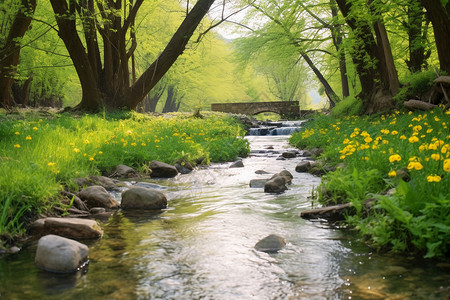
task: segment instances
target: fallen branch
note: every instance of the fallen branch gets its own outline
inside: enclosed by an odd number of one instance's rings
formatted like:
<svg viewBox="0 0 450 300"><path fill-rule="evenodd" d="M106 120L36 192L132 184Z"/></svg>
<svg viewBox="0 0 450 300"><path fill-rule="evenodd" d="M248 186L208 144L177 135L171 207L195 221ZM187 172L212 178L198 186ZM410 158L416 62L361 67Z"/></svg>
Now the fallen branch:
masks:
<svg viewBox="0 0 450 300"><path fill-rule="evenodd" d="M419 109L422 110L429 110L433 109L438 105L436 105L418 100L408 100L403 103L405 107L411 110Z"/></svg>

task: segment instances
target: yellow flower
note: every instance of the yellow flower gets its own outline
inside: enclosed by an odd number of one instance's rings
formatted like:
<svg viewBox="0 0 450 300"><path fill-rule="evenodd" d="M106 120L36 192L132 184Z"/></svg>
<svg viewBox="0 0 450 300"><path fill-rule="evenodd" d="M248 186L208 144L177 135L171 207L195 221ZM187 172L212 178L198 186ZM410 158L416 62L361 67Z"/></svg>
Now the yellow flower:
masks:
<svg viewBox="0 0 450 300"><path fill-rule="evenodd" d="M90 156L89 161L93 161L94 159L95 158L91 157Z"/></svg>
<svg viewBox="0 0 450 300"><path fill-rule="evenodd" d="M14 147L15 148L19 148L22 147L18 144L15 144Z"/></svg>
<svg viewBox="0 0 450 300"><path fill-rule="evenodd" d="M31 140L32 139L31 136L27 136L26 139L27 140Z"/></svg>
<svg viewBox="0 0 450 300"><path fill-rule="evenodd" d="M450 159L445 159L447 160L444 160L443 164L443 168L445 172L450 172Z"/></svg>
<svg viewBox="0 0 450 300"><path fill-rule="evenodd" d="M137 143L134 142L129 145L133 146L137 146Z"/></svg>
<svg viewBox="0 0 450 300"><path fill-rule="evenodd" d="M20 132L17 132L16 130L15 135L20 135Z"/></svg>
<svg viewBox="0 0 450 300"><path fill-rule="evenodd" d="M51 167L55 165L57 163L51 162L50 161L47 165Z"/></svg>
<svg viewBox="0 0 450 300"><path fill-rule="evenodd" d="M345 159L346 155L343 155L341 156L340 157L341 160Z"/></svg>
<svg viewBox="0 0 450 300"><path fill-rule="evenodd" d="M84 144L90 144L89 140L85 139L84 142Z"/></svg>
<svg viewBox="0 0 450 300"><path fill-rule="evenodd" d="M431 154L430 158L436 161L440 160L441 156L440 154L434 154L436 153L432 154Z"/></svg>
<svg viewBox="0 0 450 300"><path fill-rule="evenodd" d="M146 146L146 143L144 142L143 141L141 145L143 146Z"/></svg>
<svg viewBox="0 0 450 300"><path fill-rule="evenodd" d="M407 167L409 170L416 169L414 170L419 170L423 169L423 165L419 162L410 162Z"/></svg>
<svg viewBox="0 0 450 300"><path fill-rule="evenodd" d="M397 174L395 170L391 170L388 174L389 177L395 177Z"/></svg>
<svg viewBox="0 0 450 300"><path fill-rule="evenodd" d="M442 178L439 176L435 174L433 175L431 175L427 176L427 181L430 182L440 182Z"/></svg>
<svg viewBox="0 0 450 300"><path fill-rule="evenodd" d="M405 140L407 138L405 137L407 136L403 135L399 137L401 138L399 139Z"/></svg>
<svg viewBox="0 0 450 300"><path fill-rule="evenodd" d="M76 148L75 148L72 150L76 153L80 152L80 149Z"/></svg>
<svg viewBox="0 0 450 300"><path fill-rule="evenodd" d="M100 154L100 155L104 153L101 151L99 151L98 154Z"/></svg>
<svg viewBox="0 0 450 300"><path fill-rule="evenodd" d="M394 162L401 161L401 156L397 154L394 154L389 157L389 161L392 163Z"/></svg>
<svg viewBox="0 0 450 300"><path fill-rule="evenodd" d="M34 130L38 130L38 128L36 127L31 128Z"/></svg>
<svg viewBox="0 0 450 300"><path fill-rule="evenodd" d="M395 131L395 130L390 133L393 135L397 135L398 133L398 131Z"/></svg>
<svg viewBox="0 0 450 300"><path fill-rule="evenodd" d="M370 136L367 136L364 140L364 142L369 143L373 140L372 139Z"/></svg>
<svg viewBox="0 0 450 300"><path fill-rule="evenodd" d="M419 138L416 136L412 136L409 138L409 142L412 143L414 143L419 141Z"/></svg>
<svg viewBox="0 0 450 300"><path fill-rule="evenodd" d="M425 132L430 133L434 130L432 128L428 128L430 129L426 129L428 130Z"/></svg>

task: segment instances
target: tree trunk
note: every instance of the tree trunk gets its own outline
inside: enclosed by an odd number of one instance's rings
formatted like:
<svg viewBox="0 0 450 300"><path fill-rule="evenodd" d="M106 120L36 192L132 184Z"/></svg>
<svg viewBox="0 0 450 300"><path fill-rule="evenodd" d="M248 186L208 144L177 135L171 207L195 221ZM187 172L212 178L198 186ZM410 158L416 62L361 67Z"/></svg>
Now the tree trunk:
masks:
<svg viewBox="0 0 450 300"><path fill-rule="evenodd" d="M70 0L68 5L67 0L50 0L58 24L59 34L65 45L73 62L82 87L82 99L77 108L81 110L96 111L103 107L110 109L118 109L122 108L135 109L136 107L169 69L184 50L188 41L215 0L199 0L188 14L162 53L138 79L130 87L130 75L128 61L136 46L135 39L127 51L126 44L126 38L138 11L144 0L130 2L129 10L122 7L122 1L95 1L98 11L96 17L99 21L93 21L93 0L86 0L80 1ZM83 25L87 49L83 45L76 29L77 9ZM96 36L98 30L103 40L103 68L101 65L99 49ZM122 21L122 13L118 14L122 10L124 17ZM95 33L93 28L95 24Z"/></svg>
<svg viewBox="0 0 450 300"><path fill-rule="evenodd" d="M11 99L11 87L14 81L14 78L16 74L16 69L19 61L20 51L20 44L19 40L24 36L29 26L36 7L36 0L21 0L21 4L15 16L4 45L0 51L0 103L4 108L8 109L12 106Z"/></svg>
<svg viewBox="0 0 450 300"><path fill-rule="evenodd" d="M72 1L71 4L70 9L65 0L50 0L52 6L54 11L59 30L58 34L63 41L69 53L79 78L82 89L82 98L78 108L82 110L91 111L98 111L103 105L103 101L100 94L98 83L98 77L96 77L96 70L92 68L91 63L81 40L78 35L76 26L75 9Z"/></svg>
<svg viewBox="0 0 450 300"><path fill-rule="evenodd" d="M429 50L426 54L425 52L425 44L427 40L427 29L429 22L427 19L424 30L422 32L422 23L424 19L425 13L423 7L419 1L415 0L410 0L408 4L407 10L407 21L403 25L407 30L408 38L409 60L406 61L409 71L412 73L418 72L427 67L427 60L431 53Z"/></svg>
<svg viewBox="0 0 450 300"><path fill-rule="evenodd" d="M342 45L343 39L343 34L340 28L339 24L331 26L331 32L334 45L338 53L339 63L339 68L341 80L341 84L342 92L343 97L347 97L350 95L349 88L349 83L347 75L347 67L345 49ZM338 9L336 5L336 0L331 0L330 5L332 16L333 18L337 18L338 13Z"/></svg>
<svg viewBox="0 0 450 300"><path fill-rule="evenodd" d="M380 60L380 64L381 74L385 88L389 90L392 96L394 96L398 93L400 85L397 72L395 66L393 57L385 26L379 19L375 25L375 31L377 39L378 51L378 56Z"/></svg>
<svg viewBox="0 0 450 300"><path fill-rule="evenodd" d="M436 46L440 63L440 69L450 74L450 18L449 14L447 10L450 6L447 2L447 7L444 7L440 0L421 0L422 5L425 7L427 15L431 21L433 26Z"/></svg>
<svg viewBox="0 0 450 300"><path fill-rule="evenodd" d="M308 65L313 71L323 86L324 86L325 92L329 100L330 106L330 108L333 108L338 101L339 103L339 98L323 75L321 73L314 64L310 58L306 53L301 53L301 56L304 58Z"/></svg>
<svg viewBox="0 0 450 300"><path fill-rule="evenodd" d="M391 76L396 76L395 68L389 62L389 53L385 53L390 47L386 36L380 31L380 27L376 26L377 38L377 43L374 38L371 27L361 18L355 19L355 17L350 15L352 8L352 2L344 0L336 0L337 3L347 23L355 36L356 43L352 53L352 57L357 70L361 85L361 91L358 96L363 102L364 112L368 114L389 110L393 107L391 87L394 82L389 81L389 76L381 76L391 71ZM392 90L397 90L393 85Z"/></svg>

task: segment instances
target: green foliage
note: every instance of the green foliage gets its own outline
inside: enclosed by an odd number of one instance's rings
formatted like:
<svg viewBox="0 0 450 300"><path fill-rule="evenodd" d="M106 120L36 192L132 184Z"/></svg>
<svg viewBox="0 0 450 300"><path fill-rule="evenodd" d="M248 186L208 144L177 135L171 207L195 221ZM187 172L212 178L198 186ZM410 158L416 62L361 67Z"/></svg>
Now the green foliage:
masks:
<svg viewBox="0 0 450 300"><path fill-rule="evenodd" d="M436 78L436 73L431 70L429 71L419 72L407 75L401 81L402 86L396 96L394 96L394 100L400 103L404 103L402 102L412 99L421 99L422 95L429 91L433 83Z"/></svg>
<svg viewBox="0 0 450 300"><path fill-rule="evenodd" d="M331 115L335 117L355 116L360 114L362 109L362 102L361 100L356 98L357 97L346 97L341 101L337 103L335 107L331 110Z"/></svg>
<svg viewBox="0 0 450 300"><path fill-rule="evenodd" d="M0 146L0 234L15 234L24 232L23 222L26 218L43 212L54 204L62 187L76 188L73 179L107 172L119 164L125 164L140 170L146 170L151 160L156 160L171 163L181 160L193 162L201 158L205 163L234 160L239 156L245 156L249 150L248 142L240 137L244 135L244 129L232 119L219 114L209 114L203 119L172 115L165 118L159 117L151 117L131 112L119 112L105 115L85 115L77 118L67 114L55 115L48 119L27 118L21 121L4 116L0 123L0 134L2 138Z"/></svg>
<svg viewBox="0 0 450 300"><path fill-rule="evenodd" d="M318 190L319 201L324 204L352 202L358 214L348 217L346 221L360 232L374 247L396 251L410 251L422 254L426 257L440 257L448 255L450 228L450 136L449 132L450 112L439 108L425 113L415 112L404 113L397 111L387 115L337 118L330 116L317 117L306 124L305 128L290 138L290 143L300 148L323 147L322 159L330 164L344 163L344 166L323 177L322 183ZM370 211L363 209L365 200L374 198L373 207ZM387 196L385 192L391 187L395 188Z"/></svg>

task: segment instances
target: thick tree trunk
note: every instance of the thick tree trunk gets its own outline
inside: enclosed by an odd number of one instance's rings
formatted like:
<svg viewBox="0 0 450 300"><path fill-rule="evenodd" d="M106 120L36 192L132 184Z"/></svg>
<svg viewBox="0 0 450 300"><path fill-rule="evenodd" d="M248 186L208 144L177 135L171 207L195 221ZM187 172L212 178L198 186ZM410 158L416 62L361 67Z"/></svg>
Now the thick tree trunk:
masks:
<svg viewBox="0 0 450 300"><path fill-rule="evenodd" d="M13 21L4 45L0 51L0 103L4 108L8 109L12 106L11 99L11 87L14 81L15 76L20 54L20 44L19 40L24 36L29 26L36 7L36 0L21 0L21 4L17 13Z"/></svg>
<svg viewBox="0 0 450 300"><path fill-rule="evenodd" d="M375 30L377 39L378 51L378 57L380 60L379 64L381 72L381 76L386 89L390 90L392 97L398 93L400 85L397 72L395 66L393 57L385 26L379 19L375 25Z"/></svg>
<svg viewBox="0 0 450 300"><path fill-rule="evenodd" d="M82 98L78 108L82 110L93 111L98 111L103 105L103 103L98 86L98 78L95 76L96 72L92 67L85 49L77 33L75 13L75 9L74 5L68 6L65 0L50 0L52 6L54 11L59 30L58 34L63 41L69 53L79 78L82 89Z"/></svg>
<svg viewBox="0 0 450 300"><path fill-rule="evenodd" d="M382 76L390 72L392 77L396 77L395 67L389 61L389 53L386 53L388 47L390 48L387 38L376 25L377 43L374 38L371 27L362 20L356 20L350 13L352 9L352 2L345 0L336 0L337 3L347 23L354 33L356 41L355 48L352 53L352 57L357 70L361 85L361 91L358 96L363 102L364 112L368 114L392 109L393 105L391 85L396 83L389 81L389 76ZM392 89L395 93L396 88L394 84Z"/></svg>
<svg viewBox="0 0 450 300"><path fill-rule="evenodd" d="M440 68L450 74L450 17L446 9L450 7L450 4L447 3L447 7L443 7L441 0L421 0L422 5L425 7L427 15L431 21L433 26L437 50L440 63Z"/></svg>

